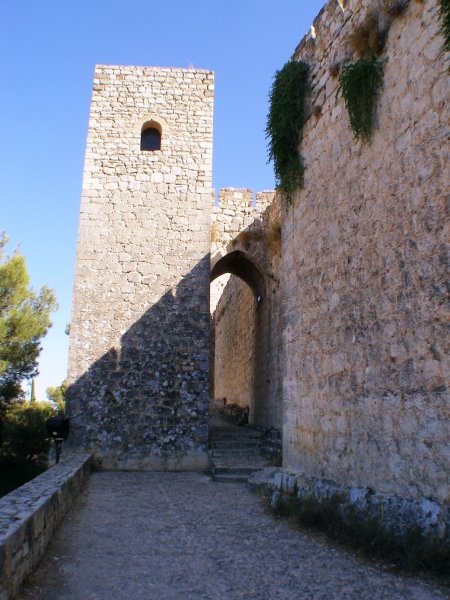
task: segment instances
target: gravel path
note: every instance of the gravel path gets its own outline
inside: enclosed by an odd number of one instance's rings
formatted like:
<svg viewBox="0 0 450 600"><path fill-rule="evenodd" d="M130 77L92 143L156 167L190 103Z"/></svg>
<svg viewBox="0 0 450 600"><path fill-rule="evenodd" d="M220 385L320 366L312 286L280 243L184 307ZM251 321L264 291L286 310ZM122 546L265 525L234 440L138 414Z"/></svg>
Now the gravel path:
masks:
<svg viewBox="0 0 450 600"><path fill-rule="evenodd" d="M400 599L416 600L450 598L446 591L417 579L392 574L360 561L343 551L293 528L289 524L266 513L255 496L241 484L211 482L207 476L196 473L137 473L110 472L93 474L87 488L59 531L41 564L20 597L24 600L200 600L353 599L357 600Z"/></svg>

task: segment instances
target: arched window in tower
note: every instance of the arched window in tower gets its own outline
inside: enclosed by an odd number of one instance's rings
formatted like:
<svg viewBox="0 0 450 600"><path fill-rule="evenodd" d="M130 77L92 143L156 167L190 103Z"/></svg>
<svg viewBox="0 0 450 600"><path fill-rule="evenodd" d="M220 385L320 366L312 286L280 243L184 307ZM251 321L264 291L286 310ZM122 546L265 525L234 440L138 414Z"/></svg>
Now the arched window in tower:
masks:
<svg viewBox="0 0 450 600"><path fill-rule="evenodd" d="M156 151L161 149L161 128L157 122L151 121L144 124L141 131L140 151Z"/></svg>

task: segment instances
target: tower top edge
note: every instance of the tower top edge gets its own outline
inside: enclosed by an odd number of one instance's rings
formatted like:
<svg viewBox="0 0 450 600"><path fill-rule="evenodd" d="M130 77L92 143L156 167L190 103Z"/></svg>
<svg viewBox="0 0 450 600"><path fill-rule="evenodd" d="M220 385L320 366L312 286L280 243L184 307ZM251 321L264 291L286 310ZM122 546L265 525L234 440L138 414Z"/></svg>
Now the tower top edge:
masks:
<svg viewBox="0 0 450 600"><path fill-rule="evenodd" d="M114 71L139 72L168 73L193 73L210 74L214 75L214 71L207 69L203 69L191 67L169 67L147 66L124 65L95 64L95 71L106 71L110 72Z"/></svg>

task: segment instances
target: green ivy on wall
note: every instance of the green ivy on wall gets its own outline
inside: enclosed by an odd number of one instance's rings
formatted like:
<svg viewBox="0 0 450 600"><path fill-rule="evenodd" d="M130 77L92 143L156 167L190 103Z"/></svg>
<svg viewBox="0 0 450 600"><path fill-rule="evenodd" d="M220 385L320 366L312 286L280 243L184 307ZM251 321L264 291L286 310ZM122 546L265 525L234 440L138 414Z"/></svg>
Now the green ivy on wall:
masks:
<svg viewBox="0 0 450 600"><path fill-rule="evenodd" d="M344 66L340 74L340 91L343 95L348 112L352 129L356 138L366 142L370 141L374 123L374 107L381 87L383 82L383 70L381 61L372 56L368 58L361 58L355 62Z"/></svg>
<svg viewBox="0 0 450 600"><path fill-rule="evenodd" d="M276 72L269 97L269 111L267 119L266 134L268 141L269 161L273 160L276 182L286 206L291 205L294 191L303 187L305 166L298 149L300 133L305 121L306 105L306 99L310 90L309 77L310 66L304 61L288 61L281 70Z"/></svg>
<svg viewBox="0 0 450 600"><path fill-rule="evenodd" d="M441 29L442 33L444 37L444 49L450 52L450 0L440 0L440 7Z"/></svg>

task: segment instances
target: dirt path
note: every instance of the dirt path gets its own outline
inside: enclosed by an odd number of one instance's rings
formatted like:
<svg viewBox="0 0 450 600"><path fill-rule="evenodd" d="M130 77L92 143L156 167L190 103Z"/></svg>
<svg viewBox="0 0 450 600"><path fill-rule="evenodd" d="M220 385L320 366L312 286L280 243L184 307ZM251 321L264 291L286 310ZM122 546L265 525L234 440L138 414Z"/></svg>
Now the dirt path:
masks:
<svg viewBox="0 0 450 600"><path fill-rule="evenodd" d="M418 580L385 572L377 567L361 563L346 553L297 530L266 513L255 496L241 484L211 482L207 476L194 473L114 473L93 473L86 490L66 519L29 585L19 597L24 600L200 600L353 599L357 600L398 599L412 600L449 598L446 592Z"/></svg>

